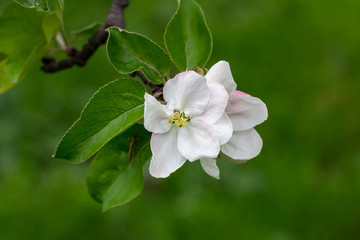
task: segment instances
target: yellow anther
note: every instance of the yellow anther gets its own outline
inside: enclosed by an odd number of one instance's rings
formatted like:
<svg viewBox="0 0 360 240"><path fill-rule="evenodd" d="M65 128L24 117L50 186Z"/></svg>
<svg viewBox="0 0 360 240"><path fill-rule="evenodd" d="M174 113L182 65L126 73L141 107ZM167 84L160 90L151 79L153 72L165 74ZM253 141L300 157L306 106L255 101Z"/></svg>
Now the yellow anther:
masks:
<svg viewBox="0 0 360 240"><path fill-rule="evenodd" d="M175 119L179 118L179 114L180 116L179 112L176 112L172 115L174 119Z"/></svg>
<svg viewBox="0 0 360 240"><path fill-rule="evenodd" d="M190 121L190 117L185 115L185 113L183 112L177 111L179 110L174 110L174 113L172 115L173 119L170 118L168 122L170 123L168 124L174 124L179 127L185 127L188 123Z"/></svg>

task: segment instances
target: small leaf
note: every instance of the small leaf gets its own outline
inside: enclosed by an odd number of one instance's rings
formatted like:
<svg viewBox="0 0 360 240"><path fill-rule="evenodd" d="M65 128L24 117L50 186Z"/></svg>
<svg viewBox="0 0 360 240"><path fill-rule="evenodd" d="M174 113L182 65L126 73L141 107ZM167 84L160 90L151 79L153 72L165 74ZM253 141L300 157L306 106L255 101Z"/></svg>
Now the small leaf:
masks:
<svg viewBox="0 0 360 240"><path fill-rule="evenodd" d="M163 82L164 76L168 73L171 63L165 51L152 41L146 37L139 34L125 31L115 27L108 28L109 36L107 46L107 51L109 60L114 67L121 73L131 73L140 69L150 81L157 84Z"/></svg>
<svg viewBox="0 0 360 240"><path fill-rule="evenodd" d="M88 159L104 146L108 142L113 138L127 129L143 118L144 106L143 107L145 89L140 82L130 79L119 79L104 86L97 91L83 110L80 117L68 131L59 144L53 157L66 159L75 163L80 163Z"/></svg>
<svg viewBox="0 0 360 240"><path fill-rule="evenodd" d="M48 14L43 17L42 25L45 36L48 43L51 43L59 31L60 28L61 30L62 24L61 19L55 14Z"/></svg>
<svg viewBox="0 0 360 240"><path fill-rule="evenodd" d="M5 91L20 81L28 72L48 51L53 39L55 33L59 31L60 26L56 20L49 23L44 24L44 19L48 19L51 13L44 13L24 8L16 4L8 4L0 14L0 55L4 56L0 63L0 93Z"/></svg>
<svg viewBox="0 0 360 240"><path fill-rule="evenodd" d="M51 1L45 0L15 0L17 3L24 7L29 8L34 8L39 11L46 11L53 12L62 11L63 9L63 0L49 0Z"/></svg>
<svg viewBox="0 0 360 240"><path fill-rule="evenodd" d="M177 11L166 27L164 38L166 47L172 60L180 71L185 71L186 69L190 69L194 70L196 66L204 67L210 57L212 49L212 39L210 31L205 20L204 14L200 6L193 0L179 0L179 5Z"/></svg>
<svg viewBox="0 0 360 240"><path fill-rule="evenodd" d="M29 8L34 8L40 11L49 11L48 4L47 0L14 0L18 3L24 7Z"/></svg>
<svg viewBox="0 0 360 240"><path fill-rule="evenodd" d="M103 204L103 210L106 210L111 207L124 204L138 196L142 190L144 182L143 173L143 168L145 164L151 157L151 151L149 146L149 142L151 134L145 130L143 126L136 123L135 125L105 145L98 153L88 170L87 179L87 184L90 195L97 201ZM130 160L130 155L132 156Z"/></svg>

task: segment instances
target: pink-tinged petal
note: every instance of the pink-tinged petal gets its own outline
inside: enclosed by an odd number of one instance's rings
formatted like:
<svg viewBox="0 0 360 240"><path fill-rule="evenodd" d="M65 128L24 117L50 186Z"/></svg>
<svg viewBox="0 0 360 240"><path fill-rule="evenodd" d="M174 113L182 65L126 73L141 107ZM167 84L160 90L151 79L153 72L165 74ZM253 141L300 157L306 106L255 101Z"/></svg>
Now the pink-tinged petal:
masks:
<svg viewBox="0 0 360 240"><path fill-rule="evenodd" d="M217 179L220 179L220 174L219 169L216 164L216 159L210 158L202 158L204 159L200 159L201 165L203 169L208 175Z"/></svg>
<svg viewBox="0 0 360 240"><path fill-rule="evenodd" d="M150 163L150 167L149 171L152 176L158 178L163 178L167 177L174 172L184 164L186 160L183 156L181 156L177 148L177 136L178 128L174 126L169 132L160 134L152 134L151 141L151 148L153 155Z"/></svg>
<svg viewBox="0 0 360 240"><path fill-rule="evenodd" d="M233 127L234 131L240 131L249 129L265 121L268 117L268 113L266 105L258 98L250 96L242 95L231 95L229 98L229 103L226 109L226 112L233 123Z"/></svg>
<svg viewBox="0 0 360 240"><path fill-rule="evenodd" d="M225 144L221 146L221 151L226 155L235 160L248 160L257 156L260 152L263 144L262 140L260 136L254 128L248 130L242 131L235 131L232 136L230 140Z"/></svg>
<svg viewBox="0 0 360 240"><path fill-rule="evenodd" d="M187 126L183 128L179 128L178 141L178 149L182 156L186 158L190 161L194 161L203 158L214 158L218 155L220 150L220 146L218 138L214 130L211 126L204 122L195 120L191 120Z"/></svg>
<svg viewBox="0 0 360 240"><path fill-rule="evenodd" d="M167 103L171 109L179 110L184 111L187 116L197 116L203 113L209 101L210 96L210 92L207 86L205 77L193 71L187 71L178 74L172 79L171 79L165 84L163 92L164 99Z"/></svg>
<svg viewBox="0 0 360 240"><path fill-rule="evenodd" d="M229 141L232 136L233 132L233 128L232 123L230 119L226 113L223 113L222 117L214 124L212 126L219 139L220 145L222 145Z"/></svg>
<svg viewBox="0 0 360 240"><path fill-rule="evenodd" d="M172 125L168 123L168 121L171 115L171 111L170 111L163 105L159 102L152 96L146 93L145 93L144 122L144 126L148 131L156 133L164 133L170 130L170 129Z"/></svg>
<svg viewBox="0 0 360 240"><path fill-rule="evenodd" d="M213 124L221 117L224 112L228 102L229 98L228 94L224 87L221 84L213 82L215 83L208 83L207 85L210 91L210 99L208 104L205 110L199 117L203 121L209 124Z"/></svg>
<svg viewBox="0 0 360 240"><path fill-rule="evenodd" d="M239 95L252 96L248 94L238 90L237 90L232 94L237 95Z"/></svg>
<svg viewBox="0 0 360 240"><path fill-rule="evenodd" d="M219 83L223 85L227 91L229 95L233 93L236 89L236 84L233 78L230 67L229 63L225 61L219 61L219 62L212 66L208 72L205 76L208 82L215 82Z"/></svg>

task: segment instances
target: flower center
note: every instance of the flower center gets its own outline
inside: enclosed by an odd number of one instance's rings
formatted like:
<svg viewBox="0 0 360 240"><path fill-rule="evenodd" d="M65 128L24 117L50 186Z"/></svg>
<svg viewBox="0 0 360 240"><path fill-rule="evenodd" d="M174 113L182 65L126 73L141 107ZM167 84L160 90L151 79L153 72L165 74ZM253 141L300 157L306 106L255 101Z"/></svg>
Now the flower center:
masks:
<svg viewBox="0 0 360 240"><path fill-rule="evenodd" d="M181 112L178 110L174 110L174 112L171 119L170 117L168 122L171 124L174 124L179 127L185 127L190 121L190 116L185 116L185 113L181 111Z"/></svg>

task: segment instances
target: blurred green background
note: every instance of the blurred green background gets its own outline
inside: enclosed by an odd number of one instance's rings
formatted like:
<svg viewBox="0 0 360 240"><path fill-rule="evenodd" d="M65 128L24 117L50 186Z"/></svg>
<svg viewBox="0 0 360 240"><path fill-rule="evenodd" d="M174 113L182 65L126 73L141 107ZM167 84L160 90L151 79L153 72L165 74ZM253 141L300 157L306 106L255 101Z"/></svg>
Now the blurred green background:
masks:
<svg viewBox="0 0 360 240"><path fill-rule="evenodd" d="M269 119L257 128L264 141L263 150L258 157L240 166L224 161L218 163L221 171L221 180L212 179L203 172L198 162L186 165L166 179L155 179L149 176L147 166L144 192L137 198L124 206L101 213L101 206L91 199L87 192L85 180L88 163L77 165L51 158L57 143L65 132L78 117L83 106L98 88L118 76L107 61L104 47L100 48L85 68L75 68L51 75L39 71L41 63L19 85L0 96L0 239L165 239L256 239L283 240L310 239L360 239L360 109L359 105L360 97L360 0L333 1L323 0L198 0L205 12L214 40L214 50L208 68L221 59L229 61L239 89L261 98L268 105ZM126 11L127 28L148 36L163 46L162 35L168 21L175 11L178 3L174 0L132 0ZM65 0L65 27L67 31L75 30L96 21L104 21L112 1ZM1 0L0 7L10 1Z"/></svg>

